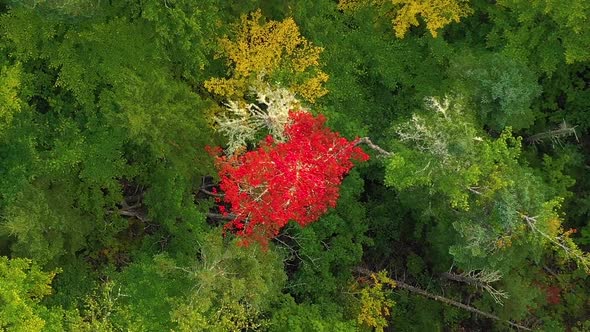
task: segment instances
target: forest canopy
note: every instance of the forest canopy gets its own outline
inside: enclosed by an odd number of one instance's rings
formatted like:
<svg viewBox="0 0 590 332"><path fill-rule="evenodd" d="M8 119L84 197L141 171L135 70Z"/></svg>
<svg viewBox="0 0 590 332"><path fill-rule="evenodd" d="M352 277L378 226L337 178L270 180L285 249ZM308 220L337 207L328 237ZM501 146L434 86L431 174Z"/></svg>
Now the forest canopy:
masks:
<svg viewBox="0 0 590 332"><path fill-rule="evenodd" d="M590 33L588 0L521 0L300 0L296 1L146 0L0 0L0 331L589 331L590 323Z"/></svg>

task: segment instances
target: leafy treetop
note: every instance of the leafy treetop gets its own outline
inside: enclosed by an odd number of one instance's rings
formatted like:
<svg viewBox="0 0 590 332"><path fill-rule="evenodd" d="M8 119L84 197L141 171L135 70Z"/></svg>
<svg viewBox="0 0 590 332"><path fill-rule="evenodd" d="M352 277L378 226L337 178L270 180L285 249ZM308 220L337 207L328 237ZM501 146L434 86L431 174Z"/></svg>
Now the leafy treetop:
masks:
<svg viewBox="0 0 590 332"><path fill-rule="evenodd" d="M330 208L335 207L339 192L339 186L344 176L353 166L352 160L365 161L369 158L353 141L349 141L324 126L326 119L321 115L314 117L309 112L290 112L290 122L285 128L286 142L278 143L269 135L259 148L241 155L221 156L216 158L216 165L219 170L221 188L225 193L224 199L230 206L235 217L226 227L235 229L238 235L253 236L263 241L267 238L276 236L281 228L292 220L303 226L315 221Z"/></svg>
<svg viewBox="0 0 590 332"><path fill-rule="evenodd" d="M322 48L314 46L301 35L295 22L292 18L288 18L281 22L271 21L264 23L260 9L247 16L242 16L234 41L226 36L220 40L224 56L228 57L228 62L231 66L229 78L213 78L205 82L205 87L212 92L230 99L240 98L248 91L253 79L267 79L281 81L293 91L311 102L327 93L326 89L321 86L329 77L319 69L319 58Z"/></svg>
<svg viewBox="0 0 590 332"><path fill-rule="evenodd" d="M396 36L401 39L405 36L412 26L420 26L419 16L425 21L427 28L433 37L437 37L440 29L453 22L458 22L464 17L470 15L473 11L468 5L468 0L341 0L339 4L340 8L353 10L361 6L370 5L375 6L381 11L385 11L386 16L391 17Z"/></svg>

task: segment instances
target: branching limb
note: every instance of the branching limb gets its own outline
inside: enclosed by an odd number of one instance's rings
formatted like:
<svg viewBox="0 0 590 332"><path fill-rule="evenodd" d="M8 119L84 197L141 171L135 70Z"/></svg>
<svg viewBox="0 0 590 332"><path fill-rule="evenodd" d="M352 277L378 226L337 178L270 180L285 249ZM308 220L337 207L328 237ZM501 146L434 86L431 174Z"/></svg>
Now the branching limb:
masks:
<svg viewBox="0 0 590 332"><path fill-rule="evenodd" d="M515 328L527 331L532 331L532 329L519 324L508 320L504 320L495 315L482 311L474 307L466 305L460 302L455 301L438 295L432 294L426 291L410 285L400 282L396 281L397 287L407 290L414 293L419 294L426 297L449 305L477 314L484 317L498 321L503 322Z"/></svg>
<svg viewBox="0 0 590 332"><path fill-rule="evenodd" d="M558 129L548 131L536 134L531 136L526 139L531 144L537 144L547 139L551 140L551 141L559 143L561 138L569 136L574 136L579 143L579 139L577 135L576 128L578 126L569 126L564 120Z"/></svg>
<svg viewBox="0 0 590 332"><path fill-rule="evenodd" d="M557 279L558 278L560 277L552 270L552 269L545 265L543 265L543 269L553 277Z"/></svg>
<svg viewBox="0 0 590 332"><path fill-rule="evenodd" d="M149 223L150 219L146 216L146 212L139 209L142 205L141 200L132 205L129 205L127 200L123 200L120 204L121 208L117 210L110 210L106 212L109 214L118 213L120 216L136 218L145 224Z"/></svg>
<svg viewBox="0 0 590 332"><path fill-rule="evenodd" d="M569 243L565 241L563 236L551 236L541 230L537 226L537 221L536 217L531 217L522 213L521 216L525 221L528 227L534 232L540 235L546 239L551 243L557 247L563 250L567 256L571 257L589 273L590 273L590 258L577 248L574 243Z"/></svg>
<svg viewBox="0 0 590 332"><path fill-rule="evenodd" d="M495 289L491 284L492 283L500 280L502 276L499 271L493 271L483 270L475 271L471 271L458 274L447 272L442 273L442 276L447 279L471 285L479 289L484 290L490 294L496 303L503 305L502 299L508 298L508 294L502 290Z"/></svg>

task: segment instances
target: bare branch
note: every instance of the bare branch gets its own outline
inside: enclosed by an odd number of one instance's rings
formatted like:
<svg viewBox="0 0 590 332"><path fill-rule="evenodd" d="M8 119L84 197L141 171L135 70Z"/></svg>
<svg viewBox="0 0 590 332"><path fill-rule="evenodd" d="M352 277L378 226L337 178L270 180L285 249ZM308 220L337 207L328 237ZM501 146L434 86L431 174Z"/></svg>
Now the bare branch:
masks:
<svg viewBox="0 0 590 332"><path fill-rule="evenodd" d="M299 254L299 250L296 249L291 246L284 241L283 241L278 237L274 237L276 238L272 239L278 242L283 245L285 249L289 251L291 255L295 257L305 264L306 260ZM319 268L315 262L320 258L313 258L306 254L303 255L312 263L312 264L315 268ZM298 246L301 247L297 240L295 240ZM289 238L296 239L294 238L289 236Z"/></svg>
<svg viewBox="0 0 590 332"><path fill-rule="evenodd" d="M480 187L470 186L472 187L467 187L468 190L473 193L478 195L482 195L482 192L478 190L479 188Z"/></svg>
<svg viewBox="0 0 590 332"><path fill-rule="evenodd" d="M504 320L495 315L482 311L474 307L466 305L460 302L455 301L438 295L432 294L426 291L410 285L406 284L402 282L395 281L397 286L398 287L409 291L446 304L462 309L472 312L487 318L506 323L515 328L527 331L532 331L532 329L508 320Z"/></svg>
<svg viewBox="0 0 590 332"><path fill-rule="evenodd" d="M150 220L145 215L145 214L139 211L131 209L127 209L123 208L115 211L111 210L107 211L108 214L118 213L120 215L126 217L131 217L136 218L142 222L147 224Z"/></svg>
<svg viewBox="0 0 590 332"><path fill-rule="evenodd" d="M385 156L388 157L393 155L393 153L387 151L372 142L369 137L362 137L357 140L355 145L365 144L367 145L372 149Z"/></svg>
<svg viewBox="0 0 590 332"><path fill-rule="evenodd" d="M545 265L543 265L543 269L548 273L555 278L559 278L559 276L552 270L547 266Z"/></svg>
<svg viewBox="0 0 590 332"><path fill-rule="evenodd" d="M490 294L496 303L503 305L502 298L508 298L508 294L502 290L495 289L491 284L493 282L499 281L502 277L499 271L490 271L483 269L485 270L474 271L474 270L460 274L456 274L451 272L446 272L442 273L442 276L447 279L468 284L480 289L484 290Z"/></svg>

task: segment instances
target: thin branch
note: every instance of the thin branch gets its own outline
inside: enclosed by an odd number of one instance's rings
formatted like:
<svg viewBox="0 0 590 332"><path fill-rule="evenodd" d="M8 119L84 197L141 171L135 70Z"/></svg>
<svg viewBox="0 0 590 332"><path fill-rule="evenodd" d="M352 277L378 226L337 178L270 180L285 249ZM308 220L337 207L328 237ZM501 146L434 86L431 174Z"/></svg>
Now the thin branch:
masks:
<svg viewBox="0 0 590 332"><path fill-rule="evenodd" d="M387 151L372 142L369 137L362 137L357 140L355 145L365 144L367 145L372 149L385 156L388 157L393 155L393 153Z"/></svg>
<svg viewBox="0 0 590 332"><path fill-rule="evenodd" d="M147 223L151 220L138 211L132 210L121 209L117 211L116 211L119 215L127 217L132 217L136 218L142 222L143 223ZM113 211L108 211L108 213L113 213Z"/></svg>
<svg viewBox="0 0 590 332"><path fill-rule="evenodd" d="M466 305L460 302L455 301L447 298L430 293L426 291L410 285L394 280L396 282L396 286L402 289L408 290L408 291L419 294L426 297L449 305L472 312L487 318L506 323L513 327L524 330L528 331L532 331L532 329L508 320L504 320L495 315L482 311L474 307Z"/></svg>
<svg viewBox="0 0 590 332"><path fill-rule="evenodd" d="M483 194L479 189L481 188L476 186L471 186L466 188L468 189L468 190L473 193L479 195L483 195Z"/></svg>
<svg viewBox="0 0 590 332"><path fill-rule="evenodd" d="M545 265L543 265L543 269L548 273L555 278L559 278L559 276L552 270L547 266Z"/></svg>

